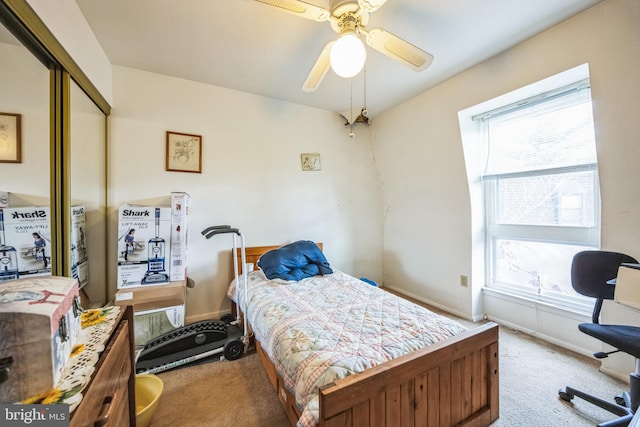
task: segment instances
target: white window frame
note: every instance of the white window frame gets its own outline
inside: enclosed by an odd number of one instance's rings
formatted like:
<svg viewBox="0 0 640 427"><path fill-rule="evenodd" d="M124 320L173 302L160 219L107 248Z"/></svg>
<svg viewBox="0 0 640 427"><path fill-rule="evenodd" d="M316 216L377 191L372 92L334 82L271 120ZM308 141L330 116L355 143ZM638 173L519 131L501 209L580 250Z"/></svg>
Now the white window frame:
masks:
<svg viewBox="0 0 640 427"><path fill-rule="evenodd" d="M600 248L600 196L597 163L589 163L580 165L533 171L509 173L497 175L486 175L481 178L483 183L483 197L485 209L485 285L490 289L525 298L530 298L556 306L583 312L593 302L585 297L561 294L509 283L501 282L496 279L496 239L504 239L583 246L593 248ZM594 224L590 227L551 225L527 225L499 224L497 220L497 189L500 181L533 176L544 176L589 170L593 174L594 204ZM523 104L542 104L546 98L555 98L567 88L563 87L531 97L524 101L518 101L472 117L472 120L485 119L493 114L500 114L515 108L521 109ZM484 139L483 144L488 143Z"/></svg>
<svg viewBox="0 0 640 427"><path fill-rule="evenodd" d="M553 302L573 308L577 305L582 307L586 301L592 301L588 298L580 296L559 295L538 290L530 289L524 286L502 282L495 279L496 239L522 240L556 244L577 245L596 248L600 248L600 194L598 182L597 164L587 164L582 166L541 170L535 172L513 173L502 176L484 177L485 229L485 271L486 275L485 282L488 287L505 292L524 297L531 297L537 294L537 298ZM595 224L591 227L585 227L549 225L526 225L498 224L496 219L497 205L496 191L500 180L530 176L538 176L572 172L589 171L593 172L594 184Z"/></svg>

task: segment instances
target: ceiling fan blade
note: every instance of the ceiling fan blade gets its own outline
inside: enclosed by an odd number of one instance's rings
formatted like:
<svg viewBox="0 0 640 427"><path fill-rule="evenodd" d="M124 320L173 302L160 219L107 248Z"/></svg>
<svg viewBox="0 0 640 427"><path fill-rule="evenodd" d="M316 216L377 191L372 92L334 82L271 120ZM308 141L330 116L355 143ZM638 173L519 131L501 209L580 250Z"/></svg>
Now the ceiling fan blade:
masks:
<svg viewBox="0 0 640 427"><path fill-rule="evenodd" d="M387 0L358 0L359 7L368 12L373 12L377 10L386 3Z"/></svg>
<svg viewBox="0 0 640 427"><path fill-rule="evenodd" d="M308 19L320 22L328 21L330 17L330 12L327 10L317 6L298 0L254 0L256 1L265 4L277 7L286 12Z"/></svg>
<svg viewBox="0 0 640 427"><path fill-rule="evenodd" d="M421 71L430 66L434 58L431 54L381 28L375 28L367 32L361 30L366 36L366 40L368 45L382 53L400 62L416 71Z"/></svg>
<svg viewBox="0 0 640 427"><path fill-rule="evenodd" d="M306 79L302 87L303 92L314 92L319 86L330 67L330 54L331 48L336 41L331 41L325 46Z"/></svg>

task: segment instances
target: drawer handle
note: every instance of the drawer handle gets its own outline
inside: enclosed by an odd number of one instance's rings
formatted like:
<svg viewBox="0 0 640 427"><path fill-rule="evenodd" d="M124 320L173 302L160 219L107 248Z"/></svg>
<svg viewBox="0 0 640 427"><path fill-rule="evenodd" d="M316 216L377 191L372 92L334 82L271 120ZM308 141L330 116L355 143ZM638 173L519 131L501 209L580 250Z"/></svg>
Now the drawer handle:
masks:
<svg viewBox="0 0 640 427"><path fill-rule="evenodd" d="M8 380L11 365L13 364L13 359L11 356L7 356L9 357L0 358L0 383L2 383Z"/></svg>
<svg viewBox="0 0 640 427"><path fill-rule="evenodd" d="M116 399L116 393L110 396L106 396L103 401L101 410L98 416L94 422L94 427L100 427L106 424L109 420L110 415L112 410L116 405L111 405Z"/></svg>

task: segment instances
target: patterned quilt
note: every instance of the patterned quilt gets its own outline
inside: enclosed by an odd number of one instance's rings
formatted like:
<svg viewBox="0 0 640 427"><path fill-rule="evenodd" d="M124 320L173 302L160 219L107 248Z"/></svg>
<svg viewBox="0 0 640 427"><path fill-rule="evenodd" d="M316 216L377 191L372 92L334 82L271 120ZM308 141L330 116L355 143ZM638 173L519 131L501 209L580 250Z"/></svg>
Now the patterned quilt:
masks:
<svg viewBox="0 0 640 427"><path fill-rule="evenodd" d="M465 331L465 326L339 271L334 270L333 274L313 277L286 284L270 281L259 270L248 274L248 304L246 308L240 280L237 294L239 306L244 308L256 337L272 361L302 410L298 427L312 427L318 424L318 387L403 355Z"/></svg>

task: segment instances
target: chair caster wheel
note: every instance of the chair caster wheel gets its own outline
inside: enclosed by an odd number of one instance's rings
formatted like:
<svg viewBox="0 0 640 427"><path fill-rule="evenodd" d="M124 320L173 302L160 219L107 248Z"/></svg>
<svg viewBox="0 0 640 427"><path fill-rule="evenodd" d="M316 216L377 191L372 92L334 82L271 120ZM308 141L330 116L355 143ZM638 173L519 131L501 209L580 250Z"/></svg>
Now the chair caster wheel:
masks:
<svg viewBox="0 0 640 427"><path fill-rule="evenodd" d="M623 396L615 396L614 401L615 399L616 404L620 405L621 406L626 407L627 405L626 401Z"/></svg>
<svg viewBox="0 0 640 427"><path fill-rule="evenodd" d="M558 393L560 399L565 400L563 401L569 402L573 399L574 395L567 393L564 389L560 389Z"/></svg>

